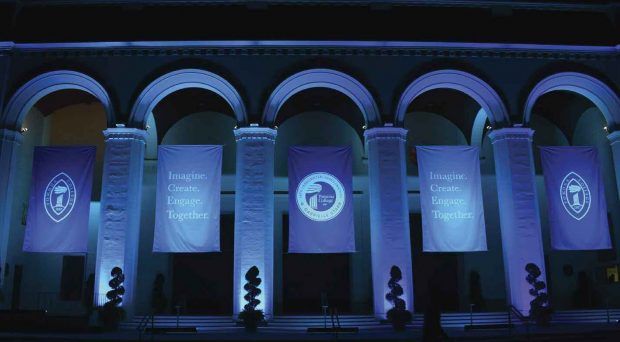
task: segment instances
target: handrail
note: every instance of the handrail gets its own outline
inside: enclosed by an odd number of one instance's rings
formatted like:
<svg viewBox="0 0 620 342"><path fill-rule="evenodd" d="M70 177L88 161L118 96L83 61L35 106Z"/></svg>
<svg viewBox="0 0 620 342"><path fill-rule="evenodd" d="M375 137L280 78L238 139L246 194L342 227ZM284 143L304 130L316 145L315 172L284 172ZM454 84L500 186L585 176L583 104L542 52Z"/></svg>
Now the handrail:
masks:
<svg viewBox="0 0 620 342"><path fill-rule="evenodd" d="M152 310L148 315L143 316L139 324L138 325L137 329L139 333L139 341L141 341L143 332L145 332L150 320L151 326L151 334L153 334L154 322L154 314Z"/></svg>
<svg viewBox="0 0 620 342"><path fill-rule="evenodd" d="M509 305L509 311L515 314L519 320L523 323L525 323L527 339L529 342L530 338L530 324L532 320L532 317L523 315L517 308L512 305Z"/></svg>
<svg viewBox="0 0 620 342"><path fill-rule="evenodd" d="M336 316L337 328L340 329L341 327L339 317L339 313L337 308L335 309L336 311Z"/></svg>
<svg viewBox="0 0 620 342"><path fill-rule="evenodd" d="M607 296L605 300L606 304L606 309L605 307L607 319L607 324L610 324L611 322L610 314L609 309L609 299Z"/></svg>
<svg viewBox="0 0 620 342"><path fill-rule="evenodd" d="M337 307L333 307L335 308L331 308L330 312L331 316L332 329L337 330L335 329L340 329L341 325L340 327L339 313ZM334 317L337 320L335 321L334 322Z"/></svg>
<svg viewBox="0 0 620 342"><path fill-rule="evenodd" d="M514 314L521 322L528 322L532 319L530 318L532 317L523 315L515 306L511 305L509 305L510 312Z"/></svg>

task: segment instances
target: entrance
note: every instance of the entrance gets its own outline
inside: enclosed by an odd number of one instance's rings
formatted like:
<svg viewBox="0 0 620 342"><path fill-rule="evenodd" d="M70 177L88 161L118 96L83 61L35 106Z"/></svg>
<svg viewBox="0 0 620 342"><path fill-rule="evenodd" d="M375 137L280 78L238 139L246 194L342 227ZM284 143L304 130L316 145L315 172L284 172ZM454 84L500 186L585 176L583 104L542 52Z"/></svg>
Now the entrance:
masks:
<svg viewBox="0 0 620 342"><path fill-rule="evenodd" d="M220 238L221 252L209 253L179 253L173 254L173 296L172 306L181 305L181 312L188 314L217 315L227 315L232 314L233 263L234 229L234 214L220 214Z"/></svg>
<svg viewBox="0 0 620 342"><path fill-rule="evenodd" d="M460 253L423 252L422 243L422 231L421 214L410 214L410 236L412 248L412 262L414 282L415 312L424 312L429 299L429 282L435 277L433 284L440 284L442 301L440 304L442 311L459 311L459 306L458 261Z"/></svg>
<svg viewBox="0 0 620 342"><path fill-rule="evenodd" d="M283 258L283 313L288 314L322 314L322 292L331 308L337 308L339 313L351 313L350 255L345 253L307 254L288 254L288 247L289 225L288 215L283 215L282 229L283 229L282 240L284 253Z"/></svg>

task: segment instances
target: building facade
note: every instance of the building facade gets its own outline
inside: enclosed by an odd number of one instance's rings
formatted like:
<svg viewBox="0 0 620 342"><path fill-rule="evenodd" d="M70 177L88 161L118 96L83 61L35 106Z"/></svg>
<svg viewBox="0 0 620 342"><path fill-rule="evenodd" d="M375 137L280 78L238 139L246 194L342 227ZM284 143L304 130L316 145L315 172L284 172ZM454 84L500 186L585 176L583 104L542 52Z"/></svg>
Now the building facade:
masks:
<svg viewBox="0 0 620 342"><path fill-rule="evenodd" d="M320 313L322 290L342 312L384 314L392 305L384 300L390 273L379 266L388 263L401 266L408 310L423 311L430 277L440 271L445 288L446 310L467 311L473 303L477 310L501 311L510 305L527 314L531 298L524 265L532 261L542 267L554 307L566 309L620 305L620 283L610 281L608 272L618 271L620 234L619 182L620 152L618 128L620 120L620 48L616 45L590 45L388 41L227 40L223 41L142 41L67 43L0 42L0 171L0 254L3 307L74 312L85 302L104 303L112 268L119 265L126 275L123 304L130 313L147 313L163 298L162 312L173 312L178 305L184 313L236 315L243 307L244 272L256 264L263 277L261 307L269 316L286 313ZM216 144L224 146L221 204L222 253L170 255L152 252L158 144ZM352 145L356 253L337 255L296 255L287 253L288 215L287 149L293 145ZM40 145L86 145L98 146L89 228L89 246L87 255L32 254L21 251L30 185L33 147ZM488 252L424 254L421 248L420 196L415 150L416 145L466 145L479 146ZM538 146L580 146L595 146L601 161L613 249L601 251L554 251L550 249L547 210ZM164 276L163 290L153 290L158 273ZM384 241L384 235L397 236L397 244Z"/></svg>

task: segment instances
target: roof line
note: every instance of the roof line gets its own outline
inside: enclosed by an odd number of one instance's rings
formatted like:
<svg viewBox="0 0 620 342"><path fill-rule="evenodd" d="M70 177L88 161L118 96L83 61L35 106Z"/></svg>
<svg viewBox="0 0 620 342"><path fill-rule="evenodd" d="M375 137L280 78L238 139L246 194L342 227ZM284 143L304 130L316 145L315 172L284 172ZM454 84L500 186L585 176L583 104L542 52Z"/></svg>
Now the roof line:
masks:
<svg viewBox="0 0 620 342"><path fill-rule="evenodd" d="M257 6L280 5L330 5L384 6L418 6L441 7L482 7L491 8L496 7L553 10L582 11L580 10L602 11L614 6L612 1L599 1L595 3L584 1L579 2L571 1L552 1L536 0L522 1L500 0L251 0L212 0L208 1L202 0L91 0L87 2L78 0L21 0L23 6L46 6L91 5L95 6L106 5L138 5L175 5L179 6L206 5L238 5ZM16 2L16 0L0 0L5 3Z"/></svg>
<svg viewBox="0 0 620 342"><path fill-rule="evenodd" d="M83 49L148 48L276 48L280 47L319 48L374 48L403 49L430 49L435 48L460 49L479 49L537 51L547 51L593 53L620 53L620 45L610 46L564 45L536 44L488 43L434 42L399 41L283 41L261 40L217 40L215 41L157 41L93 42L47 43L26 43L0 42L0 49L31 50Z"/></svg>

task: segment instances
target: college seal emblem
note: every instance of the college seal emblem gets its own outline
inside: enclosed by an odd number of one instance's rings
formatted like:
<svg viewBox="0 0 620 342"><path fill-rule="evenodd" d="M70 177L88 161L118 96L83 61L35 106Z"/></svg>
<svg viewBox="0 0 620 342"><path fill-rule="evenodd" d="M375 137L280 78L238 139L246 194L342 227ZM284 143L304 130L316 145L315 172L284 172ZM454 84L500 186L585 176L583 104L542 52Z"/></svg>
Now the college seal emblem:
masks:
<svg viewBox="0 0 620 342"><path fill-rule="evenodd" d="M586 216L589 210L591 203L591 194L587 184L583 178L574 172L569 172L564 178L560 187L560 194L563 206L567 213L577 220L580 220Z"/></svg>
<svg viewBox="0 0 620 342"><path fill-rule="evenodd" d="M336 217L341 212L344 207L346 199L344 185L334 176L325 172L316 172L308 175L301 180L296 190L296 202L299 209L305 216L314 221L328 221Z"/></svg>
<svg viewBox="0 0 620 342"><path fill-rule="evenodd" d="M74 206L76 199L76 188L72 179L66 174L61 172L54 177L52 179L48 184L45 190L43 201L44 201L44 207L48 216L54 221L58 223L65 219L71 212Z"/></svg>

